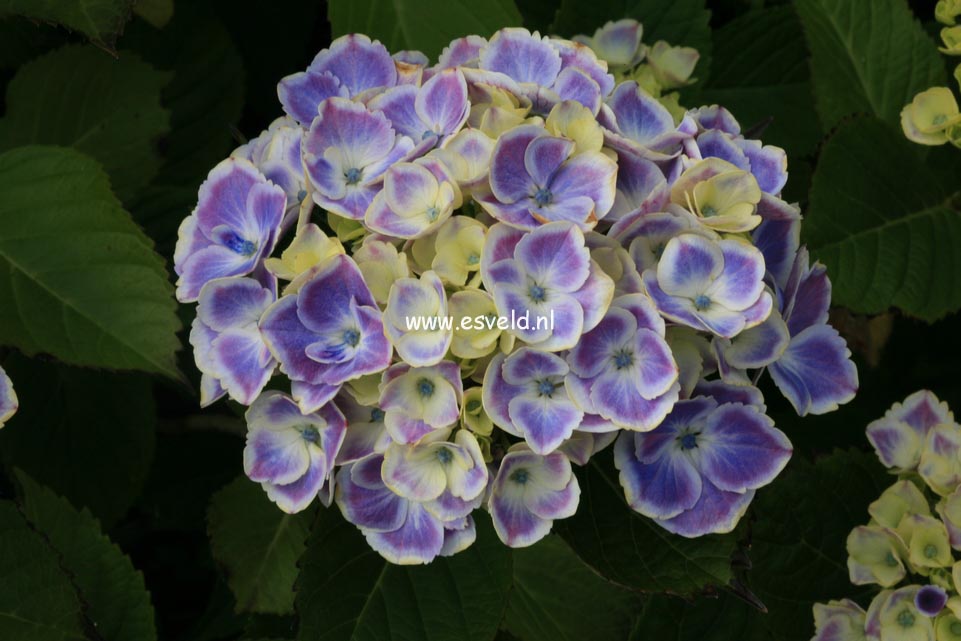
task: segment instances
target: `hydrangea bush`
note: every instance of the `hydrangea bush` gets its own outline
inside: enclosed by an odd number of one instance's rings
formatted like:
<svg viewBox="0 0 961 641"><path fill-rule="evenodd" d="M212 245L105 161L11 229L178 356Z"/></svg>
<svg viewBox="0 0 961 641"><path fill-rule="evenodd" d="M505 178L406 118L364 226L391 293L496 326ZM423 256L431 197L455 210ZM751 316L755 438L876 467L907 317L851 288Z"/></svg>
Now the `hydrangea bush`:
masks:
<svg viewBox="0 0 961 641"><path fill-rule="evenodd" d="M814 605L816 631L813 641L953 641L961 638L961 558L956 556L961 547L961 430L948 406L924 389L893 405L884 416L868 425L866 433L881 463L899 478L868 507L869 523L853 529L847 539L848 568L852 584L881 587L866 610L849 599Z"/></svg>
<svg viewBox="0 0 961 641"><path fill-rule="evenodd" d="M800 209L779 197L788 177L785 151L744 135L735 116L718 104L683 110L674 91L689 82L698 52L660 42L646 47L639 23L624 19L571 42L516 28L453 40L434 64L418 51L395 52L359 33L338 38L302 72L281 79L277 92L285 115L210 171L193 212L180 227L175 256L178 300L198 305L190 339L202 377L202 406L226 397L248 407L244 470L284 512L300 512L316 499L341 511L377 552L396 564L424 563L472 545L475 510L488 510L500 540L512 547L531 545L576 511L580 492L575 469L609 446L629 506L671 532L688 537L733 530L759 488L773 481L791 456L792 444L767 415L759 385L765 373L800 415L828 413L855 396L859 379L844 341L827 321L832 287L824 270L800 244Z"/></svg>

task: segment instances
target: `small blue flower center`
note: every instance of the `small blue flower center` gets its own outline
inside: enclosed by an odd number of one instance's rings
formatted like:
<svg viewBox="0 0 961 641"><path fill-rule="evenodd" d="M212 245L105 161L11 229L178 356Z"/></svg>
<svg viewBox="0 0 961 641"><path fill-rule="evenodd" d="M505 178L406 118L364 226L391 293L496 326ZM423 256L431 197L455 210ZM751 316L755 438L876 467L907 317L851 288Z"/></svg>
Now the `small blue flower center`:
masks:
<svg viewBox="0 0 961 641"><path fill-rule="evenodd" d="M537 387L538 389L538 395L543 396L551 397L558 385L548 379L544 379L539 382Z"/></svg>
<svg viewBox="0 0 961 641"><path fill-rule="evenodd" d="M527 483L529 479L529 472L525 469L522 468L515 471L511 474L509 478L511 481L522 485Z"/></svg>
<svg viewBox="0 0 961 641"><path fill-rule="evenodd" d="M426 212L428 220L432 222L437 220L439 215L440 211L436 206L431 206Z"/></svg>
<svg viewBox="0 0 961 641"><path fill-rule="evenodd" d="M552 201L553 196L551 191L545 188L540 188L534 195L533 197L538 206L544 206L550 204Z"/></svg>
<svg viewBox="0 0 961 641"><path fill-rule="evenodd" d="M360 333L355 329L346 329L343 334L343 342L352 347L356 347L360 341Z"/></svg>
<svg viewBox="0 0 961 641"><path fill-rule="evenodd" d="M317 428L313 426L307 426L301 429L302 438L306 441L310 443L318 443L320 439L320 434Z"/></svg>
<svg viewBox="0 0 961 641"><path fill-rule="evenodd" d="M470 265L474 265L478 264L480 260L479 256L475 253L471 253L467 258L467 264Z"/></svg>
<svg viewBox="0 0 961 641"><path fill-rule="evenodd" d="M378 408L371 409L370 418L370 422L381 422L384 418L385 414L382 410Z"/></svg>
<svg viewBox="0 0 961 641"><path fill-rule="evenodd" d="M944 123L947 119L947 116L943 114L939 114L933 118L932 123L934 125L940 125Z"/></svg>
<svg viewBox="0 0 961 641"><path fill-rule="evenodd" d="M614 355L613 361L616 369L622 369L632 366L634 361L633 354L623 349Z"/></svg>
<svg viewBox="0 0 961 641"><path fill-rule="evenodd" d="M436 135L433 131L429 130L425 130L422 135L422 140L426 140Z"/></svg>
<svg viewBox="0 0 961 641"><path fill-rule="evenodd" d="M680 446L682 450L689 450L697 447L697 433L687 433L680 437L679 438Z"/></svg>
<svg viewBox="0 0 961 641"><path fill-rule="evenodd" d="M257 248L255 243L245 239L235 232L232 232L229 236L224 239L224 245L230 250L238 254L245 256L251 256L255 253Z"/></svg>
<svg viewBox="0 0 961 641"><path fill-rule="evenodd" d="M351 185L358 183L361 179L362 171L357 168L350 168L345 171L344 175L348 184Z"/></svg>
<svg viewBox="0 0 961 641"><path fill-rule="evenodd" d="M440 448L437 452L437 457L440 462L445 465L451 462L453 456L451 452L446 448Z"/></svg>
<svg viewBox="0 0 961 641"><path fill-rule="evenodd" d="M433 382L426 378L423 378L418 381L417 386L418 393L424 398L428 398L432 396L434 392L435 386Z"/></svg>
<svg viewBox="0 0 961 641"><path fill-rule="evenodd" d="M885 564L890 567L894 567L898 565L898 561L892 552L888 552L884 560Z"/></svg>
<svg viewBox="0 0 961 641"><path fill-rule="evenodd" d="M532 301L537 302L543 302L546 298L546 293L543 287L536 284L532 284L529 289L529 296Z"/></svg>
<svg viewBox="0 0 961 641"><path fill-rule="evenodd" d="M704 217L711 217L717 215L717 211L714 207L710 206L706 206L700 211Z"/></svg>
<svg viewBox="0 0 961 641"><path fill-rule="evenodd" d="M904 628L908 628L913 626L915 622L915 617L913 613L908 609L904 609L897 615L896 621L900 626Z"/></svg>
<svg viewBox="0 0 961 641"><path fill-rule="evenodd" d="M711 304L711 299L705 295L702 294L697 296L694 300L694 305L697 310L703 310L708 308Z"/></svg>
<svg viewBox="0 0 961 641"><path fill-rule="evenodd" d="M938 550L936 546L932 544L927 544L924 549L924 556L927 558L932 559L936 557L938 553Z"/></svg>
<svg viewBox="0 0 961 641"><path fill-rule="evenodd" d="M298 201L302 201L306 198L307 194L307 192L305 189L301 189L298 193L297 195L297 199Z"/></svg>

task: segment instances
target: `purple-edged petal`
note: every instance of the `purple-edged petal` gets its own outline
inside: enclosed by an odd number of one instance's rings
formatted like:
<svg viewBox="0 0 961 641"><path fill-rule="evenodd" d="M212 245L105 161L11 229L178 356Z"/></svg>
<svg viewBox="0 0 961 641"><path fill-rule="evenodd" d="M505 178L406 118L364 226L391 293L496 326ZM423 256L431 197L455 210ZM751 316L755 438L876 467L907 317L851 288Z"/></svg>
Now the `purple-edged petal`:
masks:
<svg viewBox="0 0 961 641"><path fill-rule="evenodd" d="M257 281L247 278L229 278L208 282L202 290L198 301L197 316L207 326L218 333L231 329L255 326L266 309L273 301L273 293L264 288Z"/></svg>
<svg viewBox="0 0 961 641"><path fill-rule="evenodd" d="M651 463L642 463L635 456L635 433L623 432L615 443L614 455L615 465L620 472L619 478L628 503L634 510L651 518L671 518L694 506L700 497L702 483L700 475L686 455L674 449L665 450L663 455Z"/></svg>
<svg viewBox="0 0 961 641"><path fill-rule="evenodd" d="M218 373L220 384L234 400L244 405L249 405L256 399L270 378L276 364L256 327L244 329L231 329L224 332L213 342L210 354L213 367Z"/></svg>
<svg viewBox="0 0 961 641"><path fill-rule="evenodd" d="M792 447L787 437L773 426L773 421L753 407L730 404L721 406L710 415L701 433L697 438L701 472L718 488L727 491L740 492L761 487L771 482L788 462L792 452Z"/></svg>
<svg viewBox="0 0 961 641"><path fill-rule="evenodd" d="M598 413L603 417L626 429L645 431L654 429L663 421L679 397L680 386L675 383L662 395L651 399L644 399L637 389L637 383L631 376L615 370L600 375L593 383L591 389L591 400Z"/></svg>
<svg viewBox="0 0 961 641"><path fill-rule="evenodd" d="M669 111L654 98L642 90L635 81L622 82L607 101L616 119L617 133L643 145L653 142L660 136L674 129L674 120Z"/></svg>
<svg viewBox="0 0 961 641"><path fill-rule="evenodd" d="M331 97L348 97L349 91L331 72L317 73L308 71L293 74L282 79L278 85L278 95L284 111L304 127L308 127L313 120L318 114L318 108L321 102Z"/></svg>
<svg viewBox="0 0 961 641"><path fill-rule="evenodd" d="M684 234L670 240L665 248L657 268L657 281L661 289L668 295L693 299L704 292L707 287L721 274L725 266L724 255L720 246L708 239L695 234Z"/></svg>
<svg viewBox="0 0 961 641"><path fill-rule="evenodd" d="M718 277L704 293L713 301L731 310L741 311L756 303L764 287L763 278L765 270L763 255L755 248L748 243L735 240L723 240L718 243L723 255L723 270Z"/></svg>
<svg viewBox="0 0 961 641"><path fill-rule="evenodd" d="M587 279L590 266L590 254L586 247L583 233L574 225L565 222L547 223L522 239L516 246L515 255L525 272L539 285L565 292L573 292L582 286Z"/></svg>
<svg viewBox="0 0 961 641"><path fill-rule="evenodd" d="M574 430L581 422L583 415L564 394L562 387L555 398L544 397L534 398L519 396L509 402L509 414L514 424L521 429L527 442L532 450L540 454L547 454L553 451L565 440L570 437Z"/></svg>
<svg viewBox="0 0 961 641"><path fill-rule="evenodd" d="M430 126L430 131L438 135L446 135L456 132L466 121L469 109L467 86L463 73L456 69L448 69L438 73L425 83L416 96L415 109L421 120Z"/></svg>
<svg viewBox="0 0 961 641"><path fill-rule="evenodd" d="M349 34L338 38L332 42L330 47L318 53L307 70L319 73L329 72L339 79L353 97L369 89L393 86L397 80L396 66L385 46L379 42L361 34Z"/></svg>
<svg viewBox="0 0 961 641"><path fill-rule="evenodd" d="M789 346L779 360L769 366L768 370L777 386L800 415L826 413L851 400L858 389L858 373L855 365L850 359L851 354L844 340L835 329L827 325L816 325L805 330L793 337Z"/></svg>
<svg viewBox="0 0 961 641"><path fill-rule="evenodd" d="M762 146L760 141L740 138L737 143L750 163L750 170L754 175L762 191L768 194L779 194L786 183L788 178L787 165L787 156L785 150L774 146Z"/></svg>
<svg viewBox="0 0 961 641"><path fill-rule="evenodd" d="M614 160L600 152L586 151L575 156L565 163L554 176L549 187L555 200L559 203L585 198L590 200L593 204L591 211L594 219L602 219L607 215L613 205L616 189L617 164Z"/></svg>
<svg viewBox="0 0 961 641"><path fill-rule="evenodd" d="M19 406L19 402L11 380L1 366L0 368L0 428L2 428L4 423L10 419L16 412Z"/></svg>
<svg viewBox="0 0 961 641"><path fill-rule="evenodd" d="M600 107L602 96L602 91L598 83L585 72L576 68L570 67L561 71L556 80L553 89L561 100L574 100L596 114Z"/></svg>
<svg viewBox="0 0 961 641"><path fill-rule="evenodd" d="M266 492L268 499L276 503L281 510L289 514L294 514L305 510L317 496L325 482L329 470L325 453L315 448L310 453L310 465L306 473L293 483L280 485L271 483L264 483L263 486Z"/></svg>
<svg viewBox="0 0 961 641"><path fill-rule="evenodd" d="M444 529L442 523L421 505L415 502L410 502L406 520L401 527L393 531L364 531L368 544L390 562L401 565L412 565L429 563L440 554L444 544Z"/></svg>
<svg viewBox="0 0 961 641"><path fill-rule="evenodd" d="M532 36L530 32L521 28L506 28L497 32L487 45L480 51L479 64L481 69L502 73L518 82L529 83L546 87L552 86L561 68L561 58L547 40Z"/></svg>
<svg viewBox="0 0 961 641"><path fill-rule="evenodd" d="M721 491L708 481L703 481L700 499L692 508L670 519L656 522L670 532L689 538L693 538L713 533L726 533L732 531L747 510L754 496L753 490L741 494Z"/></svg>
<svg viewBox="0 0 961 641"><path fill-rule="evenodd" d="M407 518L409 502L390 491L381 481L380 474L383 456L376 454L351 464L341 467L336 476L336 501L346 520L368 531L393 531L400 527Z"/></svg>
<svg viewBox="0 0 961 641"><path fill-rule="evenodd" d="M490 176L490 184L492 193L499 202L507 204L516 202L533 194L537 188L527 170L525 163L525 154L530 143L538 137L548 135L545 129L535 125L521 125L503 134L498 140L492 153Z"/></svg>

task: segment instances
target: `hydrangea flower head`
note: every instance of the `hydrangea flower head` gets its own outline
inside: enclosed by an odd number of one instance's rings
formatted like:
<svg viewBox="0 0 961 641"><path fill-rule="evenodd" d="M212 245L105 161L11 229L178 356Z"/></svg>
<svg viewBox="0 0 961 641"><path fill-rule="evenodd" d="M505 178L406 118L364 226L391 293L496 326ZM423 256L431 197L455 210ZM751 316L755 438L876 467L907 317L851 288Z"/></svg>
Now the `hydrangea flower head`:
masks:
<svg viewBox="0 0 961 641"><path fill-rule="evenodd" d="M896 403L882 417L867 426L867 436L882 463L891 468L901 471L917 470L928 432L936 426L943 423L954 424L953 414L945 403L941 402L929 390L921 390L910 395L901 403Z"/></svg>
<svg viewBox="0 0 961 641"><path fill-rule="evenodd" d="M181 224L174 256L175 270L178 276L176 297L182 302L195 302L204 284L216 278L247 275L254 271L274 249L286 206L286 196L283 189L267 180L250 161L235 158L224 160L213 169L200 189L199 202L193 213Z"/></svg>
<svg viewBox="0 0 961 641"><path fill-rule="evenodd" d="M200 301L191 340L202 377L202 404L226 395L250 407L247 470L286 511L302 509L315 495L357 527L373 549L393 563L421 563L465 549L475 540L474 510L490 511L498 536L509 546L530 546L576 510L579 491L573 469L612 444L622 486L632 507L667 530L690 537L733 529L759 487L773 481L791 454L791 445L768 417L760 380L766 371L799 415L829 412L853 397L859 381L845 342L829 324L830 287L823 266L811 264L800 240L801 210L780 197L788 176L786 151L748 137L732 114L718 104L686 110L670 90L689 83L699 54L661 41L647 46L640 23L623 19L572 41L515 28L455 39L434 62L419 51L396 51L359 33L338 37L302 71L281 79L277 92L285 115L215 168L200 191L197 209L183 224L175 258L180 300ZM927 548L934 544L943 563L941 532L924 519L941 522L949 544L961 540L961 437L940 423L912 441L911 468L940 498L935 506L918 487L898 485L871 506L874 527L886 534L905 569L947 589L946 565L928 566ZM858 620L859 613L837 607L829 619ZM265 387L277 371L289 396ZM875 570L874 547L866 546L862 566ZM865 629L876 620L880 605L863 617Z"/></svg>

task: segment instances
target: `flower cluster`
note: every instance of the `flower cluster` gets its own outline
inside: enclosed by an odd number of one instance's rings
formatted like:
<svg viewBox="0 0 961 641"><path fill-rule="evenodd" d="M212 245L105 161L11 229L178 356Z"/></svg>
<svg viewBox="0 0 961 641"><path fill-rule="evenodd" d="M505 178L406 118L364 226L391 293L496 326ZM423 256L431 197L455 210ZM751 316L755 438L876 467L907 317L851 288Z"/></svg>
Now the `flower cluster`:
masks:
<svg viewBox="0 0 961 641"><path fill-rule="evenodd" d="M733 115L718 105L683 111L670 91L688 82L698 53L661 42L644 47L638 22L609 23L591 37L568 41L514 28L452 41L434 65L414 50L393 54L362 34L339 37L306 70L281 80L277 92L286 115L211 171L193 213L182 223L175 259L178 298L199 305L190 338L202 380L202 405L226 396L249 407L245 470L283 511L296 512L316 498L339 509L379 553L395 563L421 563L462 550L474 541L474 511L486 509L500 538L510 546L531 545L577 509L580 490L574 469L611 444L621 483L631 507L673 532L690 537L733 529L759 488L773 480L791 456L791 444L767 416L758 382L765 370L800 415L825 413L854 397L858 377L843 339L828 324L830 281L799 244L800 210L779 198L787 179L786 152L744 136Z"/></svg>
<svg viewBox="0 0 961 641"><path fill-rule="evenodd" d="M18 399L10 379L2 367L0 367L0 429L15 414L18 408Z"/></svg>
<svg viewBox="0 0 961 641"><path fill-rule="evenodd" d="M857 585L876 585L882 588L865 610L849 599L814 605L816 632L813 641L955 641L961 639L961 558L954 555L961 550L961 428L947 406L924 389L909 396L867 427L867 435L881 462L900 478L869 506L870 522L853 529L847 540L848 565L851 582Z"/></svg>
<svg viewBox="0 0 961 641"><path fill-rule="evenodd" d="M961 113L954 93L949 87L932 87L916 95L911 103L905 106L901 113L902 130L907 138L922 145L942 145L948 142L957 147L961 147ZM951 56L961 56L961 24L957 23L961 13L961 0L939 0L935 8L935 16L938 22L946 26L939 31L944 46L940 48L941 53ZM961 86L961 63L954 70L954 79Z"/></svg>

